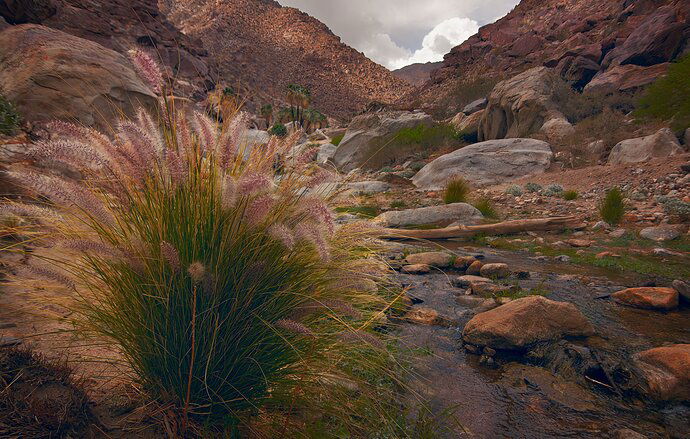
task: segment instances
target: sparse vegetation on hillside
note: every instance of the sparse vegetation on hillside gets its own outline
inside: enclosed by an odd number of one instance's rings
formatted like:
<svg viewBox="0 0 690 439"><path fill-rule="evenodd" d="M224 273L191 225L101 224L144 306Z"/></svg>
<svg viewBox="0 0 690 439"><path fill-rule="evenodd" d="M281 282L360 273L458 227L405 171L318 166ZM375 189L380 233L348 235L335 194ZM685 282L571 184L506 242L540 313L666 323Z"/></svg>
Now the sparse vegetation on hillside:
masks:
<svg viewBox="0 0 690 439"><path fill-rule="evenodd" d="M625 212L625 206L623 194L617 186L608 190L604 198L599 202L599 212L602 219L609 224L614 225L619 224L622 219Z"/></svg>
<svg viewBox="0 0 690 439"><path fill-rule="evenodd" d="M649 117L664 120L670 120L674 129L679 131L690 127L690 55L687 55L671 65L667 75L660 78L648 88L644 96L640 99L636 115L643 117Z"/></svg>
<svg viewBox="0 0 690 439"><path fill-rule="evenodd" d="M445 204L457 203L462 202L466 202L471 189L469 185L463 178L459 177L454 177L447 182L443 198Z"/></svg>
<svg viewBox="0 0 690 439"><path fill-rule="evenodd" d="M0 95L0 134L7 135L11 135L15 134L19 127L21 120L20 116L12 103L5 98L4 96Z"/></svg>

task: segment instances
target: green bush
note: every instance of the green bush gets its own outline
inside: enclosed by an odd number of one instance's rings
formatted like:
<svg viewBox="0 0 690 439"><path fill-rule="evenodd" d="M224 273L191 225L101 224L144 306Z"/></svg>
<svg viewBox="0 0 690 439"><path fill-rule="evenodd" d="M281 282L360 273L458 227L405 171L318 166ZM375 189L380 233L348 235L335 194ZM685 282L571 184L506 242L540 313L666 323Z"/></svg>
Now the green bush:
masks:
<svg viewBox="0 0 690 439"><path fill-rule="evenodd" d="M600 202L598 207L601 218L609 224L616 225L620 223L625 213L625 206L623 194L617 186L607 191L606 195Z"/></svg>
<svg viewBox="0 0 690 439"><path fill-rule="evenodd" d="M473 206L479 210L485 218L493 219L497 219L499 217L498 213L493 204L490 200L486 198L482 198L473 203Z"/></svg>
<svg viewBox="0 0 690 439"><path fill-rule="evenodd" d="M330 143L334 145L335 146L339 146L340 142L341 142L345 135L343 134L335 136L332 138Z"/></svg>
<svg viewBox="0 0 690 439"><path fill-rule="evenodd" d="M402 144L411 145L413 144L427 146L439 145L449 141L455 141L457 137L455 130L452 126L445 124L436 124L431 126L421 125L410 128L403 128L395 134L395 138Z"/></svg>
<svg viewBox="0 0 690 439"><path fill-rule="evenodd" d="M280 137L285 137L287 134L287 130L286 126L280 123L273 125L273 127L269 130L269 134L274 135Z"/></svg>
<svg viewBox="0 0 690 439"><path fill-rule="evenodd" d="M562 186L558 184L551 184L546 187L544 191L544 195L547 196L557 196L562 194L564 190L563 186Z"/></svg>
<svg viewBox="0 0 690 439"><path fill-rule="evenodd" d="M574 190L567 190L562 193L562 197L566 200L571 201L577 199L579 196L578 192Z"/></svg>
<svg viewBox="0 0 690 439"><path fill-rule="evenodd" d="M671 120L673 129L680 131L690 127L690 55L686 55L670 66L668 74L656 80L647 90L638 103L638 109L635 113L638 117L666 120Z"/></svg>
<svg viewBox="0 0 690 439"><path fill-rule="evenodd" d="M3 203L2 210L27 214L44 224L33 233L55 243L50 257L34 256L14 280L19 284L40 278L73 291L77 301L75 319L82 334L93 337L94 342L111 341L144 391L176 418L180 438L198 428L235 429L217 437L250 437L249 429L260 437L304 437L298 430L314 422L327 422L348 437L372 437L374 431L382 431L387 414L398 411L382 385L391 366L384 340L370 329L389 304L381 296L371 294L366 283L381 281L382 268L361 257L366 235L360 223L335 229L329 201L302 193L330 176L324 171L305 179L305 163L295 159L279 180L272 169L277 155L292 151L294 144L275 144L273 148L254 148L246 160L238 137L223 137L214 122L204 114L194 113L194 130L167 107L165 120L178 121L159 133L159 123L141 111L136 122L122 122L112 142L98 131L60 122L49 128L57 140L37 146L33 153L85 170L85 185L30 171L15 171L9 176L20 185L53 202L42 207L14 202ZM84 148L76 155L72 147L76 142Z"/></svg>
<svg viewBox="0 0 690 439"><path fill-rule="evenodd" d="M17 131L21 122L21 119L17 111L11 102L7 100L4 96L0 95L0 134L9 136L14 135Z"/></svg>
<svg viewBox="0 0 690 439"><path fill-rule="evenodd" d="M447 182L446 187L444 194L443 200L445 204L457 203L462 202L466 202L471 189L469 185L463 178L459 177L454 177Z"/></svg>
<svg viewBox="0 0 690 439"><path fill-rule="evenodd" d="M512 185L506 189L504 193L515 196L520 196L524 193L521 187L517 185Z"/></svg>
<svg viewBox="0 0 690 439"><path fill-rule="evenodd" d="M530 182L528 182L525 186L526 191L532 193L536 193L541 191L542 190L542 186L536 183Z"/></svg>

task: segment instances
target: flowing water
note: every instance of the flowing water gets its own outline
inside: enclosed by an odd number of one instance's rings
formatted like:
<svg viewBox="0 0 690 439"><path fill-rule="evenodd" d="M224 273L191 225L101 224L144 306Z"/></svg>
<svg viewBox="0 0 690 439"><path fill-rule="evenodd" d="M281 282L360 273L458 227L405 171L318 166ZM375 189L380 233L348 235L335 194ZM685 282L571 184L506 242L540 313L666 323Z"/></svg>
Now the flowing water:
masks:
<svg viewBox="0 0 690 439"><path fill-rule="evenodd" d="M430 307L459 322L457 327L448 328L407 324L401 325L401 340L423 354L415 358L414 373L409 383L411 401L427 400L430 410L443 426L444 437L511 438L550 438L555 437L592 438L613 437L616 430L628 428L644 434L649 438L690 437L690 407L686 405L657 406L628 396L619 396L615 387L606 386L604 377L570 376L528 363L524 358L499 359L497 367L491 368L479 363L479 356L467 353L461 346L461 328L475 313L476 301L455 297L459 290L451 286L449 280L453 273L437 273L421 276L398 274L399 281L409 286L411 295L423 301L419 306ZM585 314L595 327L598 335L587 340L587 347L610 359L626 363L631 354L667 343L690 343L690 310L686 307L673 312L664 313L634 309L614 304L607 295L625 286L639 286L644 279L637 276L570 264L538 262L518 253L463 247L446 242L445 247L460 254L484 254L487 262L505 262L514 270L525 270L531 272L531 279L519 282L522 288L538 287L547 291L549 299L572 302Z"/></svg>

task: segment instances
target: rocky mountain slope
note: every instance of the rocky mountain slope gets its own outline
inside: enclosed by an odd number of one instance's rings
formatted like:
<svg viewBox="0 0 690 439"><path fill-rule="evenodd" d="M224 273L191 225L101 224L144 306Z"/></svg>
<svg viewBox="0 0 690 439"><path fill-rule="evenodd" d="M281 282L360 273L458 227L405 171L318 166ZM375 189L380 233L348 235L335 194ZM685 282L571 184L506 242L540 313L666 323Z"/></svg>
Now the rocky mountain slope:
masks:
<svg viewBox="0 0 690 439"><path fill-rule="evenodd" d="M442 66L443 62L429 62L425 63L417 63L409 65L393 71L394 75L416 86L420 86L427 82L430 78L431 72Z"/></svg>
<svg viewBox="0 0 690 439"><path fill-rule="evenodd" d="M297 9L281 7L277 2L270 0L221 1L217 0L166 0L163 9L185 34L200 39L210 54L219 64L219 77L229 85L239 84L247 87L255 105L273 101L284 95L286 86L293 82L311 88L314 107L330 115L345 119L360 110L370 101L392 102L411 88L409 84L393 75L390 71L366 58L363 54L346 45L322 23Z"/></svg>
<svg viewBox="0 0 690 439"><path fill-rule="evenodd" d="M505 17L480 29L478 33L446 55L442 66L431 74L431 79L421 89L410 94L406 100L411 106L420 105L430 111L448 116L456 113L462 108L466 85L478 86L478 82L489 82L507 78L533 67L544 66L552 68L576 88L603 91L610 89L630 91L647 84L666 71L667 63L690 51L690 3L685 0L577 0L524 0Z"/></svg>

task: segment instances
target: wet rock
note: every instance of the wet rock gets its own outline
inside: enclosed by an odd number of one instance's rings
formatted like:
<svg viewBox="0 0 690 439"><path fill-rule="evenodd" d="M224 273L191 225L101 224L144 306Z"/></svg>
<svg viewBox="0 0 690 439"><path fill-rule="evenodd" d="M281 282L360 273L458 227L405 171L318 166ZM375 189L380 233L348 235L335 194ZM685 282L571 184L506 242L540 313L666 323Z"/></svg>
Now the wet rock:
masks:
<svg viewBox="0 0 690 439"><path fill-rule="evenodd" d="M515 300L497 308L477 315L468 322L463 331L463 340L469 343L499 349L519 350L525 348L534 343L568 337L588 336L594 334L594 330L592 326L584 316L573 304L553 301L540 296L532 296Z"/></svg>
<svg viewBox="0 0 690 439"><path fill-rule="evenodd" d="M494 278L499 279L508 277L510 275L510 271L508 265L504 263L492 263L488 264L484 264L480 269L480 276L487 278Z"/></svg>
<svg viewBox="0 0 690 439"><path fill-rule="evenodd" d="M491 279L483 277L472 275L459 276L459 277L452 280L452 285L458 288L470 288L473 283L492 283Z"/></svg>
<svg viewBox="0 0 690 439"><path fill-rule="evenodd" d="M481 212L472 206L466 203L454 203L445 205L395 211L388 211L375 218L374 221L386 227L403 227L419 225L446 225L456 221L466 225L476 224L484 218Z"/></svg>
<svg viewBox="0 0 690 439"><path fill-rule="evenodd" d="M472 256L457 256L453 264L454 268L464 271L474 262L478 259Z"/></svg>
<svg viewBox="0 0 690 439"><path fill-rule="evenodd" d="M414 308L404 316L404 320L416 324L432 326L451 326L452 322L449 318L442 316L434 309L421 307L419 308Z"/></svg>
<svg viewBox="0 0 690 439"><path fill-rule="evenodd" d="M690 401L690 344L677 344L669 346L655 348L635 354L633 358L634 364L641 372L645 385L645 390L647 394L655 399L663 401Z"/></svg>
<svg viewBox="0 0 690 439"><path fill-rule="evenodd" d="M690 304L690 283L680 280L674 280L672 283L672 287L677 291L682 299Z"/></svg>
<svg viewBox="0 0 690 439"><path fill-rule="evenodd" d="M406 265L401 268L401 272L408 274L426 274L430 273L431 269L432 268L428 265L424 264L416 264L412 265Z"/></svg>
<svg viewBox="0 0 690 439"><path fill-rule="evenodd" d="M671 240L678 238L683 232L684 226L680 225L661 225L657 226L645 228L640 231L640 235L641 237L659 242Z"/></svg>
<svg viewBox="0 0 690 439"><path fill-rule="evenodd" d="M612 298L619 304L645 309L662 310L669 310L674 309L678 306L679 298L678 292L674 288L654 287L641 287L637 288L629 288L612 294Z"/></svg>
<svg viewBox="0 0 690 439"><path fill-rule="evenodd" d="M521 177L543 173L551 164L553 157L553 153L549 144L535 139L513 138L509 139L491 140L470 145L441 156L429 163L414 176L412 181L418 188L426 190L442 190L450 178L460 175L475 186L484 186L506 182Z"/></svg>
<svg viewBox="0 0 690 439"><path fill-rule="evenodd" d="M673 132L667 128L663 128L656 133L645 137L630 139L622 141L615 145L610 154L608 160L608 164L613 165L632 163L645 162L653 158L663 158L683 153L683 150Z"/></svg>
<svg viewBox="0 0 690 439"><path fill-rule="evenodd" d="M467 268L466 273L466 274L471 275L476 275L474 276L480 275L483 264L481 261L475 261Z"/></svg>
<svg viewBox="0 0 690 439"><path fill-rule="evenodd" d="M410 264L417 265L421 264L441 268L445 268L450 266L453 260L452 255L444 252L425 252L421 253L411 254L407 256L406 261Z"/></svg>

